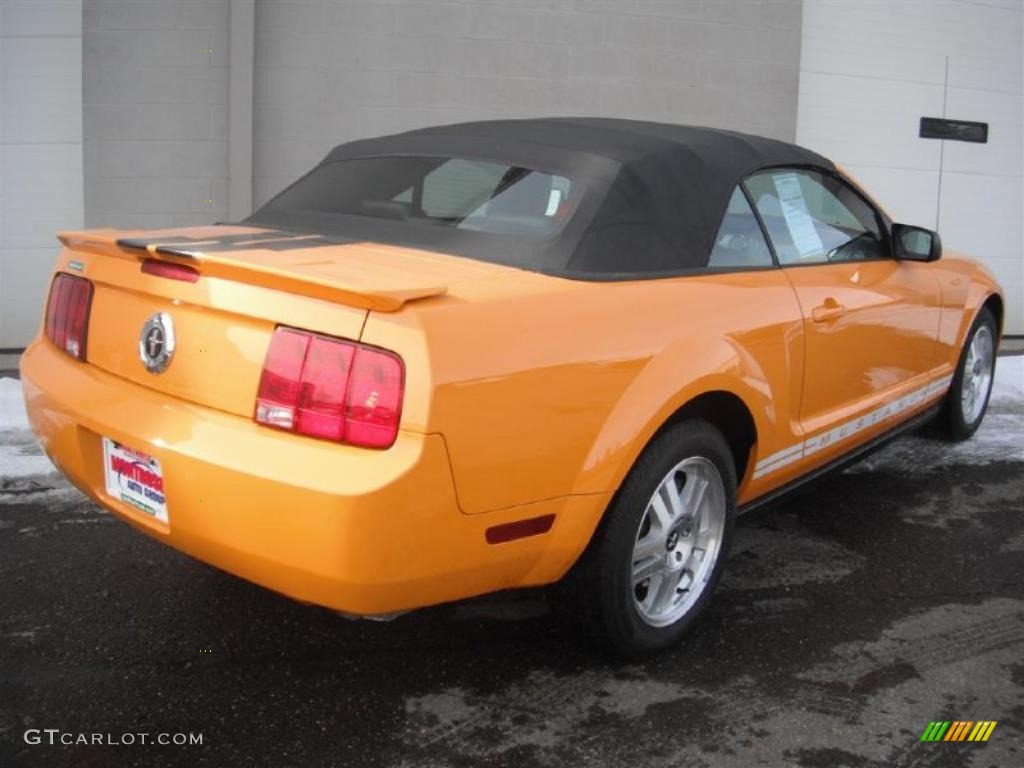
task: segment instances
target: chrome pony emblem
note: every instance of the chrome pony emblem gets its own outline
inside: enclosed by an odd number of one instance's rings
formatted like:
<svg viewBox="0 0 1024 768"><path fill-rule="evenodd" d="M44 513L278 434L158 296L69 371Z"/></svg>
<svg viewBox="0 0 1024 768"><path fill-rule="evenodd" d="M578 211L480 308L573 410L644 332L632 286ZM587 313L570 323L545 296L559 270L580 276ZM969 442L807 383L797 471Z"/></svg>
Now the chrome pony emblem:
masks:
<svg viewBox="0 0 1024 768"><path fill-rule="evenodd" d="M139 350L140 358L148 371L155 374L163 372L169 364L173 355L175 344L175 338L173 322L171 317L166 311L152 315L143 326L139 341Z"/></svg>

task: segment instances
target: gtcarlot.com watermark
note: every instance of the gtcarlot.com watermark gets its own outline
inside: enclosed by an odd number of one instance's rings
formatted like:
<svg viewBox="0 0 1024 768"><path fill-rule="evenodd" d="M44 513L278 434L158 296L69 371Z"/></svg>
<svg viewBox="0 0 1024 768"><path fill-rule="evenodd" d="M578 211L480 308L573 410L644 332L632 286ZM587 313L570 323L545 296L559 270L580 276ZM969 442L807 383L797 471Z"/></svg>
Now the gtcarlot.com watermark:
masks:
<svg viewBox="0 0 1024 768"><path fill-rule="evenodd" d="M160 733L144 732L103 733L99 732L75 732L52 728L24 730L23 739L28 745L75 746L81 745L98 746L124 746L143 745L172 746L194 746L203 744L203 734L191 732Z"/></svg>

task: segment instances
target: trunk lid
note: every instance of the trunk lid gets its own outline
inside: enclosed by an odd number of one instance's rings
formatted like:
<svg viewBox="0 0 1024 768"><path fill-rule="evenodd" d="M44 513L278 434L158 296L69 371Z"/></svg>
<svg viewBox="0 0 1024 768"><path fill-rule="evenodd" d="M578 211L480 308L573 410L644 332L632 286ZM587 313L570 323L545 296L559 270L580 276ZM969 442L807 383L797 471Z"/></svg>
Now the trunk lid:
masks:
<svg viewBox="0 0 1024 768"><path fill-rule="evenodd" d="M218 225L146 232L96 230L60 233L63 249L57 269L87 277L94 285L87 344L87 362L110 373L188 401L244 416L251 415L267 346L276 325L286 325L358 341L369 310L393 313L409 302L443 295L452 282L472 279L490 271L490 266L452 257L373 243L340 243L315 235L303 235L259 228ZM140 358L140 337L147 320L162 311L171 318L175 339L172 359L161 373L150 373ZM142 264L148 260L172 262L192 268L200 275L194 283L142 272Z"/></svg>

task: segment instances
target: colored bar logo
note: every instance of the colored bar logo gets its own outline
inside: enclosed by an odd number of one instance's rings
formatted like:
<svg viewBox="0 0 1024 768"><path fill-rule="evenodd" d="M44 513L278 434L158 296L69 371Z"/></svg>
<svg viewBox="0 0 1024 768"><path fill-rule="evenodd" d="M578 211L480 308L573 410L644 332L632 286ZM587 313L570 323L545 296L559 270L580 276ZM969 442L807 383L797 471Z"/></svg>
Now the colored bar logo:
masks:
<svg viewBox="0 0 1024 768"><path fill-rule="evenodd" d="M976 742L987 742L998 721L931 721L921 736L921 742L931 742L944 741L961 742L965 741Z"/></svg>

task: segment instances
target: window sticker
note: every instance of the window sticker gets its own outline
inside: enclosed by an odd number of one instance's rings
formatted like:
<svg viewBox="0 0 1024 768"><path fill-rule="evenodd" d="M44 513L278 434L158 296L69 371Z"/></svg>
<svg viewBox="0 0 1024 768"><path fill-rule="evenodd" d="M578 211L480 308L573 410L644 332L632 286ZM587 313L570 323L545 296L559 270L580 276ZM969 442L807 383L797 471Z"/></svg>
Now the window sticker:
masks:
<svg viewBox="0 0 1024 768"><path fill-rule="evenodd" d="M778 194L786 224L795 247L802 258L819 255L825 249L809 212L797 174L793 173L772 174L773 183Z"/></svg>
<svg viewBox="0 0 1024 768"><path fill-rule="evenodd" d="M557 212L561 201L562 193L558 188L550 190L547 206L545 212L545 216L549 217L554 216Z"/></svg>

